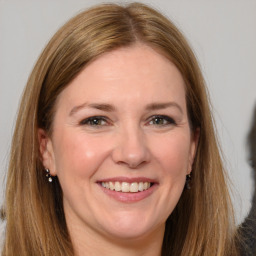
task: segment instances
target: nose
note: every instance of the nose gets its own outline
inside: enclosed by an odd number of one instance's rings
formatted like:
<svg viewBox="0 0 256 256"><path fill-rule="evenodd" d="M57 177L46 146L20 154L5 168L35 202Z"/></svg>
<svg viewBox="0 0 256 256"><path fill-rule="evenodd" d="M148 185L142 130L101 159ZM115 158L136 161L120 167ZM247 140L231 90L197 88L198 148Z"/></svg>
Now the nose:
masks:
<svg viewBox="0 0 256 256"><path fill-rule="evenodd" d="M117 137L116 145L112 153L112 157L114 161L118 164L126 165L127 166L132 169L134 169L138 168L144 164L148 163L150 160L150 153L145 136L142 131L138 128L134 128L136 129L128 129L120 133Z"/></svg>

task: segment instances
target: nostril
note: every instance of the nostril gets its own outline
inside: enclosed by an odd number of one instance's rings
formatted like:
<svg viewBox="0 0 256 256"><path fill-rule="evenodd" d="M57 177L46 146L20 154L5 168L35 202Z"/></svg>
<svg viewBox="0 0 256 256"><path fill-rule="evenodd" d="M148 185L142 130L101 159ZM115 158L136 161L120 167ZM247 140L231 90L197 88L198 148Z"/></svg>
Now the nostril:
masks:
<svg viewBox="0 0 256 256"><path fill-rule="evenodd" d="M120 165L124 164L131 169L135 169L148 162L149 162L150 157L149 156L149 151L146 142L143 138L143 135L142 135L136 134L138 135L130 136L120 136L115 147L112 152L112 158L114 162Z"/></svg>
<svg viewBox="0 0 256 256"><path fill-rule="evenodd" d="M137 162L133 162L127 163L130 169L136 169L140 168L148 162L146 161L142 161L138 160Z"/></svg>

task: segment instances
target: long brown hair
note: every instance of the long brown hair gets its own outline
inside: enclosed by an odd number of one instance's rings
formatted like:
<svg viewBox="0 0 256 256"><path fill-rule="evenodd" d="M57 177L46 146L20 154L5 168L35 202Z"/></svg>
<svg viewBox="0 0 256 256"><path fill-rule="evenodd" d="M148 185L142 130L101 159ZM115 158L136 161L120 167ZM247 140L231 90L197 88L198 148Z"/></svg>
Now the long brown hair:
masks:
<svg viewBox="0 0 256 256"><path fill-rule="evenodd" d="M40 158L39 146L37 134L38 128L43 128L50 135L54 116L55 104L59 94L78 74L87 65L97 57L116 48L129 46L137 42L144 43L157 50L171 60L180 71L186 83L186 94L187 106L192 129L200 128L200 138L197 152L193 166L192 190L184 190L178 204L166 222L166 228L161 255L203 256L216 255L235 255L233 213L218 145L216 138L205 85L198 63L186 40L173 23L153 9L137 2L126 6L111 4L100 5L81 13L69 21L56 33L40 56L28 80L20 106L13 138L6 191L5 212L7 223L3 255L13 256L38 255L74 255L71 241L66 225L62 202L62 192L57 177L52 184L48 184Z"/></svg>

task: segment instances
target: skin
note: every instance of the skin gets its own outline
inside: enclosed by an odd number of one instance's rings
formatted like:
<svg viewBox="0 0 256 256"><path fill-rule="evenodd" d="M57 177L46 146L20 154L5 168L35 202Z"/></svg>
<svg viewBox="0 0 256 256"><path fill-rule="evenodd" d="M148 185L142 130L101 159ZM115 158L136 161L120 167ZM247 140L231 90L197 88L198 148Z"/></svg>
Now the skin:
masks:
<svg viewBox="0 0 256 256"><path fill-rule="evenodd" d="M52 136L48 137L45 131L39 129L40 147L44 166L50 169L52 175L57 175L63 191L63 200L66 219L71 238L77 255L160 255L166 220L176 206L184 187L186 175L190 173L197 145L197 136L190 129L186 107L185 92L185 84L181 74L173 63L148 46L141 44L137 44L127 48L121 48L105 54L97 59L84 69L60 94L57 101ZM143 177L154 181L151 193L144 198L136 201L130 200L123 201L109 195L99 182L105 179L113 179L118 177L122 179ZM94 122L87 119L93 116L103 116L105 119L98 119Z"/></svg>

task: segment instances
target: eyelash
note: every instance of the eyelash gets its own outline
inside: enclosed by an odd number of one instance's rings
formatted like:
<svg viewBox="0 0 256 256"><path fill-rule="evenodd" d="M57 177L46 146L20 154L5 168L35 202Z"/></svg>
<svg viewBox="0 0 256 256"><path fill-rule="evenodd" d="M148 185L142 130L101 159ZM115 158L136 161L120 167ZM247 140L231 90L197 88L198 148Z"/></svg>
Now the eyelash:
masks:
<svg viewBox="0 0 256 256"><path fill-rule="evenodd" d="M176 125L176 123L174 119L168 116L164 115L154 115L149 118L147 122L147 125L162 126ZM96 127L104 126L108 126L110 123L110 122L107 117L101 116L93 116L82 120L79 124L82 125L86 125ZM99 122L104 122L104 124L99 124ZM155 123L150 123L152 122L157 122Z"/></svg>
<svg viewBox="0 0 256 256"><path fill-rule="evenodd" d="M94 116L87 118L81 121L80 124L81 125L96 126L94 127L99 126L104 126L108 125L109 122L108 121L106 117L102 116ZM106 123L107 124L102 125L96 123L100 121L102 121Z"/></svg>
<svg viewBox="0 0 256 256"><path fill-rule="evenodd" d="M160 120L165 123L157 123L151 125L157 126L161 126L176 125L176 123L174 119L168 116L164 115L155 115L151 117L150 116L150 120L149 123L153 121L159 120L156 122L160 122L158 121Z"/></svg>

